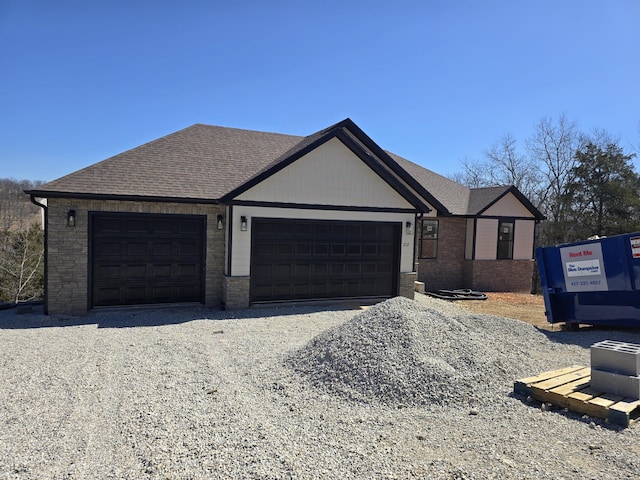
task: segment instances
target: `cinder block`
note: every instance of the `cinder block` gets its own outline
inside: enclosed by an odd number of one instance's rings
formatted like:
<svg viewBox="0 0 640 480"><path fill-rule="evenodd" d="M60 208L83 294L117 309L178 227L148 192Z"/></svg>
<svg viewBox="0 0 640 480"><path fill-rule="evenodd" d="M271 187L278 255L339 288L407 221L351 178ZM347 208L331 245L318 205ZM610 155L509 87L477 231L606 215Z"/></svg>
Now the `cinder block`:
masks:
<svg viewBox="0 0 640 480"><path fill-rule="evenodd" d="M605 340L591 345L591 368L628 376L636 376L640 375L640 345L631 343L609 340Z"/></svg>
<svg viewBox="0 0 640 480"><path fill-rule="evenodd" d="M599 370L591 369L591 389L615 395L636 399L640 399L640 376L630 376Z"/></svg>

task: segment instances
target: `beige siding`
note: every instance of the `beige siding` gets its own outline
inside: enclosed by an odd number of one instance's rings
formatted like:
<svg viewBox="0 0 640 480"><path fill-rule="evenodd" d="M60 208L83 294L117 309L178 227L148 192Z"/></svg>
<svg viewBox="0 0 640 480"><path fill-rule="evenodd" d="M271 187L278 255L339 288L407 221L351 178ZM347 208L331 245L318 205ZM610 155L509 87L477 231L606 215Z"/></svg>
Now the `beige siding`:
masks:
<svg viewBox="0 0 640 480"><path fill-rule="evenodd" d="M498 219L487 219L479 218L477 220L475 258L477 260L492 260L496 259L497 251Z"/></svg>
<svg viewBox="0 0 640 480"><path fill-rule="evenodd" d="M502 198L482 214L485 216L493 216L516 217L528 217L533 218L532 214L513 194L509 193Z"/></svg>
<svg viewBox="0 0 640 480"><path fill-rule="evenodd" d="M414 271L413 250L413 235L407 235L404 226L408 220L413 224L415 219L413 214L368 212L330 211L300 209L283 209L267 207L256 207L236 206L233 210L233 220L231 268L231 276L250 276L251 228L251 217L276 218L284 218L324 220L366 221L383 222L397 222L403 225L402 231L400 268L400 272L410 272ZM248 220L248 229L244 232L240 230L240 216L246 216Z"/></svg>
<svg viewBox="0 0 640 480"><path fill-rule="evenodd" d="M293 203L301 204L357 206L395 208L412 208L412 206L385 181L372 170L339 140L334 138L237 197L238 200Z"/></svg>
<svg viewBox="0 0 640 480"><path fill-rule="evenodd" d="M514 239L514 249L513 258L514 260L525 259L531 259L533 254L533 246L535 222L532 220L516 220L515 224Z"/></svg>

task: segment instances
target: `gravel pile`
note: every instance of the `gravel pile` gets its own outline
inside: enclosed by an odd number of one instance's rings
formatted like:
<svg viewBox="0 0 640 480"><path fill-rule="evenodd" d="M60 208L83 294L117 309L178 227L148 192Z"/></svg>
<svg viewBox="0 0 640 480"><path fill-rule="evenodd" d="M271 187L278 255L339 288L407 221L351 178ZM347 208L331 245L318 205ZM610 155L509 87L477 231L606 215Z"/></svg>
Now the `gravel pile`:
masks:
<svg viewBox="0 0 640 480"><path fill-rule="evenodd" d="M353 306L268 308L226 313L202 308L107 311L80 318L45 316L39 310L19 315L14 310L0 311L0 480L62 479L348 479L634 479L640 477L640 424L624 429L600 421L512 396L513 380L573 364L589 365L589 345L604 339L640 343L638 331L596 330L542 332L514 320L472 314L459 305L418 295L416 303L397 298L363 311Z"/></svg>
<svg viewBox="0 0 640 480"><path fill-rule="evenodd" d="M287 359L287 364L306 377L311 384L353 400L366 401L378 401L389 404L424 405L430 404L451 405L478 404L496 385L511 383L523 370L521 363L512 360L532 345L546 342L546 337L530 325L499 318L481 318L470 316L461 310L444 312L398 296L378 304L337 327L322 333Z"/></svg>

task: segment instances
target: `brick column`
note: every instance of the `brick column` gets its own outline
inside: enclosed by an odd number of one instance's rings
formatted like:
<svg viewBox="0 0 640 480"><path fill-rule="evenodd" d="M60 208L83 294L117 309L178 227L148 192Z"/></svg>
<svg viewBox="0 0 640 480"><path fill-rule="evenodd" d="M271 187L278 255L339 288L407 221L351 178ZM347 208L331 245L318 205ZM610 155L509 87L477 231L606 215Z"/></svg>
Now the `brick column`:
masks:
<svg viewBox="0 0 640 480"><path fill-rule="evenodd" d="M248 308L250 304L250 298L249 294L250 286L250 276L225 276L223 284L223 300L226 309L239 309Z"/></svg>

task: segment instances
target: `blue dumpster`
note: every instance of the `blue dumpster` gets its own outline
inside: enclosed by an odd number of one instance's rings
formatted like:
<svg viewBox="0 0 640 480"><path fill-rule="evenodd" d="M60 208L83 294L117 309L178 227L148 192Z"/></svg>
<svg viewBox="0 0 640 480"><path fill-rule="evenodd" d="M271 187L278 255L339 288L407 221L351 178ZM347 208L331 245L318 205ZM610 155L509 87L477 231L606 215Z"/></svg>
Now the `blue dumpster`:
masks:
<svg viewBox="0 0 640 480"><path fill-rule="evenodd" d="M626 327L640 327L640 232L547 247L536 248L536 258L539 270L547 318L550 323L584 324Z"/></svg>

